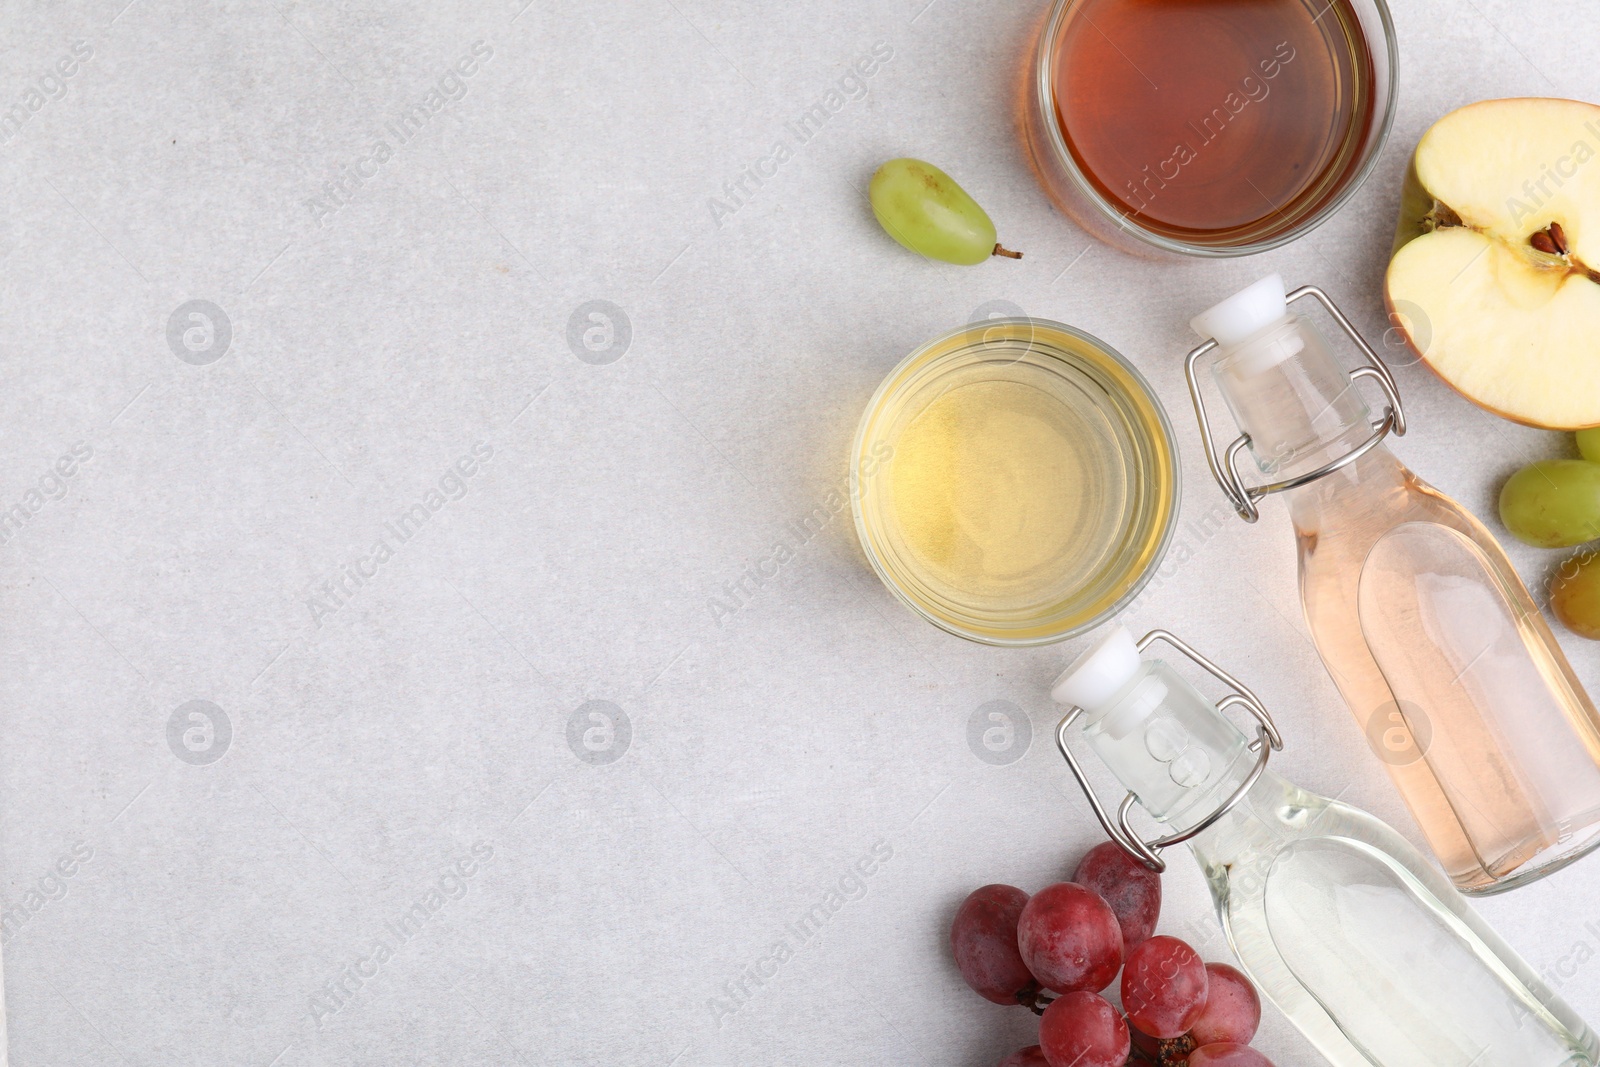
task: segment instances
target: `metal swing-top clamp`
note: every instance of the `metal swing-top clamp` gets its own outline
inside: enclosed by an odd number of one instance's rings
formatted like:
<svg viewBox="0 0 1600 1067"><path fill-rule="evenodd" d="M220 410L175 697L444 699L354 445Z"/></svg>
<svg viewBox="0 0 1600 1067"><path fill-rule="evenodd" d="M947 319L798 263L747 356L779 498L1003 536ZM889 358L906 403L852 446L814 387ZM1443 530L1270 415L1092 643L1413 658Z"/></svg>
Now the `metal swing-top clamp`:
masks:
<svg viewBox="0 0 1600 1067"><path fill-rule="evenodd" d="M1246 747L1260 757L1251 772L1216 810L1187 829L1147 842L1129 825L1128 816L1137 799L1131 790L1118 806L1114 821L1100 801L1067 743L1067 731L1085 711L1080 706L1071 706L1056 729L1057 746L1086 797L1099 822L1111 839L1137 860L1158 873L1165 871L1166 863L1159 855L1160 850L1190 840L1216 823L1241 802L1266 769L1272 751L1282 751L1283 741L1272 717L1255 694L1230 674L1167 630L1153 629L1135 643L1140 654L1156 641L1165 641L1233 690L1216 703L1219 712L1231 706L1245 707L1256 721L1257 737Z"/></svg>
<svg viewBox="0 0 1600 1067"><path fill-rule="evenodd" d="M1369 363L1351 371L1351 379L1366 377L1375 379L1386 394L1388 405L1381 420L1373 426L1372 434L1351 451L1307 473L1261 486L1245 486L1238 469L1237 456L1251 443L1248 434L1242 434L1227 447L1222 460L1218 458L1196 371L1199 359L1220 346L1216 339L1209 340L1187 353L1185 372L1208 464L1215 478L1242 519L1253 524L1259 517L1257 502L1266 496L1302 486L1351 464L1372 449L1389 434L1405 436L1406 422L1396 383L1380 357L1326 293L1316 286L1305 285L1287 294L1285 304L1309 296L1317 300L1365 355Z"/></svg>

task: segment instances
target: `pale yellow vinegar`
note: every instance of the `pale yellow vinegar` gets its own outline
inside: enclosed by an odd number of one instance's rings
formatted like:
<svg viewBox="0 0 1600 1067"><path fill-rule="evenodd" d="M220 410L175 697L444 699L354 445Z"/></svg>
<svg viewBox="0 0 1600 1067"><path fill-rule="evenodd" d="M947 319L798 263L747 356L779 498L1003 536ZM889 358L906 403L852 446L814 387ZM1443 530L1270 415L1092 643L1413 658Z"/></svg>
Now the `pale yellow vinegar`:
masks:
<svg viewBox="0 0 1600 1067"><path fill-rule="evenodd" d="M990 644L1039 644L1080 632L1134 596L1166 547L1176 503L1177 479L1170 429L1143 380L1123 361L1090 337L1046 320L1008 320L951 334L907 358L886 380L863 420L856 444L856 519L863 546L880 577L910 606L944 629Z"/></svg>
<svg viewBox="0 0 1600 1067"><path fill-rule="evenodd" d="M1097 503L1084 489L1105 480L1090 471L1081 418L1072 418L1059 400L1030 386L1009 381L983 381L946 393L921 413L903 432L894 459L893 502L907 548L936 580L982 597L1001 597L1018 580L1040 575L1049 586L1081 547L1086 503Z"/></svg>

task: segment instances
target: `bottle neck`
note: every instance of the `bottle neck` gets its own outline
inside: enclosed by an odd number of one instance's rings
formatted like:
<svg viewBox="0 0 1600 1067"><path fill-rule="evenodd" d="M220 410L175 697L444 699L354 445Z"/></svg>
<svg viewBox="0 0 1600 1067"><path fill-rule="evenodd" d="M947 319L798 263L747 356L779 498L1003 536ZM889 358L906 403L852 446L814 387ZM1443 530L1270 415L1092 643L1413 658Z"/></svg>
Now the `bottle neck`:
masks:
<svg viewBox="0 0 1600 1067"><path fill-rule="evenodd" d="M1083 732L1096 753L1145 810L1157 820L1181 829L1194 825L1219 808L1248 777L1256 765L1257 755L1248 749L1249 738L1196 689L1161 660L1147 660L1136 675L1112 699L1087 714Z"/></svg>
<svg viewBox="0 0 1600 1067"><path fill-rule="evenodd" d="M1374 523L1373 515L1408 507L1408 484L1415 483L1415 476L1383 444L1379 444L1351 463L1325 476L1283 494L1288 513L1297 529L1309 532L1336 528L1349 530Z"/></svg>
<svg viewBox="0 0 1600 1067"><path fill-rule="evenodd" d="M1245 799L1205 831L1187 843L1202 868L1225 866L1249 879L1263 884L1269 866L1277 851L1271 843L1286 836L1282 813L1289 806L1304 807L1318 799L1288 782L1271 770L1263 772Z"/></svg>
<svg viewBox="0 0 1600 1067"><path fill-rule="evenodd" d="M1303 474L1355 449L1371 434L1370 410L1312 322L1292 314L1241 343L1225 350L1213 367L1214 377L1239 427L1250 439L1249 449L1259 468L1277 481Z"/></svg>

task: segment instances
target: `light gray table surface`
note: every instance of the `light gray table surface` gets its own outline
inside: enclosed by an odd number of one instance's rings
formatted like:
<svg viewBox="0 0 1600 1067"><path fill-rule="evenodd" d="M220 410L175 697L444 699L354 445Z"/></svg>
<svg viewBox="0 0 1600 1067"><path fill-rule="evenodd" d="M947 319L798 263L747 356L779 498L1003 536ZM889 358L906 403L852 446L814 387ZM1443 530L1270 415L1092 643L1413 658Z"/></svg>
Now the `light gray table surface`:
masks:
<svg viewBox="0 0 1600 1067"><path fill-rule="evenodd" d="M944 939L954 904L979 883L1059 881L1100 834L1051 744L1047 683L1083 642L1021 652L980 647L940 633L900 608L865 565L848 514L827 511L863 403L899 358L994 299L1092 331L1138 364L1171 412L1184 452L1183 555L1126 614L1130 627L1175 629L1257 687L1288 736L1280 770L1417 832L1309 644L1296 599L1292 537L1279 504L1254 528L1229 518L1201 459L1181 372L1188 316L1265 272L1325 286L1372 337L1385 329L1379 295L1404 163L1421 130L1454 105L1510 94L1600 99L1600 10L1587 3L1407 0L1394 11L1401 38L1399 120L1374 176L1342 213L1305 239L1253 260L1160 265L1111 252L1053 211L1020 156L1011 111L1017 68L1042 6L969 0L360 2L97 0L8 3L0 13L0 104L27 114L0 142L0 507L27 513L0 545L0 839L11 1054L15 1065L988 1064L1033 1039L1033 1016L983 1003L961 986ZM1414 429L1395 450L1427 478L1488 518L1502 478L1530 458L1569 453L1566 439L1496 421L1405 359L1396 368ZM907 254L878 231L861 191L877 162L904 153L940 162L986 205L1024 261L944 268ZM1600 1018L1600 859L1478 906L1590 1019ZM1163 927L1226 959L1198 871L1180 855L1169 878ZM994 700L1021 708L1014 761L981 760L968 742L972 713ZM875 49L890 56L809 141L791 125ZM1321 1062L1270 1012L1258 1043L1283 1067ZM731 212L711 202L780 144L787 158ZM1559 556L1516 548L1513 559L1538 589ZM758 584L742 575L787 537L795 556ZM1579 674L1600 681L1596 647L1566 639ZM403 139L392 124L420 103L429 118ZM808 540L793 532L819 506L830 519ZM795 927L819 900L830 904L814 933Z"/></svg>

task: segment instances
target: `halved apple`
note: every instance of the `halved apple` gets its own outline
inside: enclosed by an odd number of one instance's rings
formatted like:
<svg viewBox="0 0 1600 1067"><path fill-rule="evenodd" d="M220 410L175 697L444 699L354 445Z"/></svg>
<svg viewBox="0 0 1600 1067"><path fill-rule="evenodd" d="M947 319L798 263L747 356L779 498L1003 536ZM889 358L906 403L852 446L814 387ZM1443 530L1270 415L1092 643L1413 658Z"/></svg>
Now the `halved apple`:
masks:
<svg viewBox="0 0 1600 1067"><path fill-rule="evenodd" d="M1503 417L1532 426L1569 430L1600 425L1600 134L1600 107L1570 100L1525 98L1482 101L1447 114L1424 134L1413 155L1404 188L1393 254L1386 278L1386 298L1392 318L1422 360L1468 399Z"/></svg>

